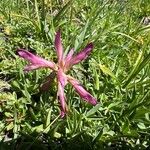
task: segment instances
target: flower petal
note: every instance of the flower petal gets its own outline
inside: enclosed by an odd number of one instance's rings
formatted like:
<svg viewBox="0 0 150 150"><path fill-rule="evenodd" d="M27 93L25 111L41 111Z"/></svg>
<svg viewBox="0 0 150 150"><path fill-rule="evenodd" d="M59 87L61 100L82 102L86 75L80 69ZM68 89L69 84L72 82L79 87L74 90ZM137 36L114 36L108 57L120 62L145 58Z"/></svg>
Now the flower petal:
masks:
<svg viewBox="0 0 150 150"><path fill-rule="evenodd" d="M97 104L97 100L88 92L87 92L77 80L71 77L68 77L68 80L73 86L77 92L81 97L82 98L86 101L92 104L92 105L96 105Z"/></svg>
<svg viewBox="0 0 150 150"><path fill-rule="evenodd" d="M29 71L35 69L43 67L48 67L54 70L56 67L55 63L50 61L48 61L44 59L29 52L23 49L18 49L20 50L17 50L18 55L31 63L32 64L25 67L25 71Z"/></svg>
<svg viewBox="0 0 150 150"><path fill-rule="evenodd" d="M26 72L30 71L35 70L42 67L41 65L28 65L24 67L24 71Z"/></svg>
<svg viewBox="0 0 150 150"><path fill-rule="evenodd" d="M71 66L72 65L79 63L81 61L86 59L91 52L93 48L93 44L91 43L89 43L83 50L74 56L73 57L69 62Z"/></svg>
<svg viewBox="0 0 150 150"><path fill-rule="evenodd" d="M72 48L69 52L65 58L65 61L68 62L72 57L74 53L74 48Z"/></svg>
<svg viewBox="0 0 150 150"><path fill-rule="evenodd" d="M67 83L67 78L65 73L64 75L64 73L61 68L60 68L57 73L57 78L59 82L60 82L63 87L65 87L65 86Z"/></svg>
<svg viewBox="0 0 150 150"><path fill-rule="evenodd" d="M63 48L61 40L61 34L59 30L56 34L55 39L55 47L58 59L58 63L60 63L63 58Z"/></svg>
<svg viewBox="0 0 150 150"><path fill-rule="evenodd" d="M72 48L69 52L65 58L65 69L67 69L67 71L70 67L70 63L69 63L72 58L72 57L74 53L74 49Z"/></svg>
<svg viewBox="0 0 150 150"><path fill-rule="evenodd" d="M57 96L59 101L61 105L61 117L63 118L67 110L65 99L66 99L64 93L64 89L60 82L58 82L58 89Z"/></svg>
<svg viewBox="0 0 150 150"><path fill-rule="evenodd" d="M67 109L65 101L66 97L65 99L64 88L67 83L67 78L65 74L63 72L61 68L58 70L57 76L58 84L58 91L57 95L61 105L61 115L63 118L65 114L67 110Z"/></svg>

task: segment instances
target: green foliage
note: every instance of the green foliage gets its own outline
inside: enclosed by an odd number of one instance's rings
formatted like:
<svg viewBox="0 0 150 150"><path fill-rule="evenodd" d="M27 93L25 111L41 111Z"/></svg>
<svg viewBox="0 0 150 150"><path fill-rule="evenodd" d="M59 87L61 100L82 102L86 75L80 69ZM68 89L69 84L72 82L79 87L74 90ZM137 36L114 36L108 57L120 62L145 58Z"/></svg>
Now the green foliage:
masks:
<svg viewBox="0 0 150 150"><path fill-rule="evenodd" d="M149 148L150 142L150 126L150 46L150 22L146 25L143 19L149 17L150 6L147 0L124 1L118 0L109 1L95 0L75 0L58 1L48 0L1 0L0 3L0 117L0 149L47 149L123 149L144 149ZM43 82L45 77L51 74L49 70L43 69L27 73L23 72L24 61L15 54L17 48L26 48L49 60L56 60L54 45L53 46L55 32L61 28L64 46L64 50L68 51L71 47L75 47L76 53L90 41L94 42L94 49L90 57L80 65L74 67L72 72L73 76L79 79L82 83L97 99L99 104L94 107L84 102L77 96L69 84L66 89L68 109L68 115L63 120L59 115L59 104L56 99L56 87L55 82L48 92L44 93L39 91L39 87Z"/></svg>

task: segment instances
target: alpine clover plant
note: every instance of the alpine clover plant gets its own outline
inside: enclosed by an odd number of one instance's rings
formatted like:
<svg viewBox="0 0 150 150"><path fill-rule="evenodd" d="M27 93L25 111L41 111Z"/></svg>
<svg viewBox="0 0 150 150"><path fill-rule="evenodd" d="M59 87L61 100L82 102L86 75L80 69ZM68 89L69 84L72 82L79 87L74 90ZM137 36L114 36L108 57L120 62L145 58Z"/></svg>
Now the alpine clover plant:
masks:
<svg viewBox="0 0 150 150"><path fill-rule="evenodd" d="M29 71L41 68L48 68L53 70L54 71L50 74L53 75L55 74L57 78L57 87L58 85L57 97L61 105L61 117L64 117L67 111L66 98L64 93L64 89L67 84L68 83L69 83L74 87L76 91L81 97L83 99L89 103L93 105L95 105L97 104L97 100L87 91L83 88L83 87L76 79L66 73L70 70L73 65L77 64L83 60L85 60L91 52L93 48L93 44L91 43L87 44L85 48L80 51L79 53L75 54L74 53L74 49L71 49L67 55L65 57L63 50L63 48L61 40L61 34L59 30L56 34L55 39L55 43L54 43L58 60L57 64L51 61L48 61L40 57L33 54L26 50L22 49L18 49L17 51L18 55L28 61L29 63L26 67L25 65L24 71L28 72ZM47 88L51 81L51 79L50 78L46 79L48 80L44 86L43 84L43 88Z"/></svg>

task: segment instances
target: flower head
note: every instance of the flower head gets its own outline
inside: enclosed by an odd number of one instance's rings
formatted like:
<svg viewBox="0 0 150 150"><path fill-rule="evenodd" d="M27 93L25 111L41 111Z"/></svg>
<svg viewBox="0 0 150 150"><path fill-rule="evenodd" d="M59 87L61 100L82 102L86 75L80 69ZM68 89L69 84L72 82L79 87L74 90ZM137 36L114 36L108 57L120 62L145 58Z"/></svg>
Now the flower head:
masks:
<svg viewBox="0 0 150 150"><path fill-rule="evenodd" d="M97 104L97 100L87 91L83 88L83 87L77 80L70 76L66 74L69 69L74 65L77 64L83 60L85 60L91 52L93 48L93 44L91 43L87 44L87 46L77 54L74 54L74 49L71 49L67 55L65 56L63 52L63 48L61 40L61 34L59 30L56 34L55 39L55 43L54 43L58 60L58 62L57 64L51 61L45 60L45 59L33 54L26 50L22 49L18 49L17 51L18 55L28 61L29 63L26 67L25 65L24 71L30 71L35 69L44 68L49 68L53 70L53 71L47 79L47 80L42 87L44 89L48 89L48 86L52 80L52 78L56 76L57 78L58 89L57 93L57 97L60 103L61 107L61 116L63 117L67 111L66 98L64 93L64 89L67 84L69 83L74 87L76 91L80 96L83 99L89 103L93 104L91 105L95 105Z"/></svg>

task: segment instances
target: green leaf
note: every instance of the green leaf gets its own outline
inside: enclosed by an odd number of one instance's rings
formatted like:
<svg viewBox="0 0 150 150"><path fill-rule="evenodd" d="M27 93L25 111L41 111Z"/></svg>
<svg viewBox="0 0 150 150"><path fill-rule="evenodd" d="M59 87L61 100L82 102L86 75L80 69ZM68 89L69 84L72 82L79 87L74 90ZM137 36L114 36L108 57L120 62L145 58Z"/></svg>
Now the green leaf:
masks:
<svg viewBox="0 0 150 150"><path fill-rule="evenodd" d="M144 51L141 51L139 54L139 55L133 68L131 72L127 78L124 82L123 84L123 88L124 88L129 84L132 79L136 77L139 72L149 63L150 59L150 53L147 55L145 55L147 56L143 58L144 54Z"/></svg>
<svg viewBox="0 0 150 150"><path fill-rule="evenodd" d="M117 80L116 76L114 74L109 68L104 65L99 64L99 66L102 71L105 75L108 75Z"/></svg>
<svg viewBox="0 0 150 150"><path fill-rule="evenodd" d="M85 37L86 32L89 25L89 21L88 19L83 30L80 34L76 39L75 42L75 46L74 47L75 51L81 46Z"/></svg>
<svg viewBox="0 0 150 150"><path fill-rule="evenodd" d="M143 130L144 129L146 129L146 127L144 123L140 122L137 124L138 127Z"/></svg>
<svg viewBox="0 0 150 150"><path fill-rule="evenodd" d="M110 109L116 106L120 106L118 105L122 103L120 102L114 102L116 103L111 103L108 107L108 109Z"/></svg>
<svg viewBox="0 0 150 150"><path fill-rule="evenodd" d="M64 15L67 11L72 3L72 0L69 0L67 4L64 6L63 7L61 10L59 10L58 14L55 16L53 20L55 26L56 23L57 25L58 23L59 22L60 22L61 17L64 16Z"/></svg>
<svg viewBox="0 0 150 150"><path fill-rule="evenodd" d="M86 117L88 117L92 115L101 108L101 104L98 104L91 109L91 110L86 113Z"/></svg>
<svg viewBox="0 0 150 150"><path fill-rule="evenodd" d="M121 35L126 37L134 41L134 42L141 43L139 41L129 35L125 34L126 33L117 32L113 32L113 33Z"/></svg>
<svg viewBox="0 0 150 150"><path fill-rule="evenodd" d="M12 122L6 126L7 130L8 131L12 129L13 129L14 125L13 126L13 122Z"/></svg>
<svg viewBox="0 0 150 150"><path fill-rule="evenodd" d="M50 126L51 114L52 110L50 109L52 108L48 109L46 121L45 127L47 128L43 131L46 133L49 132L50 128Z"/></svg>

